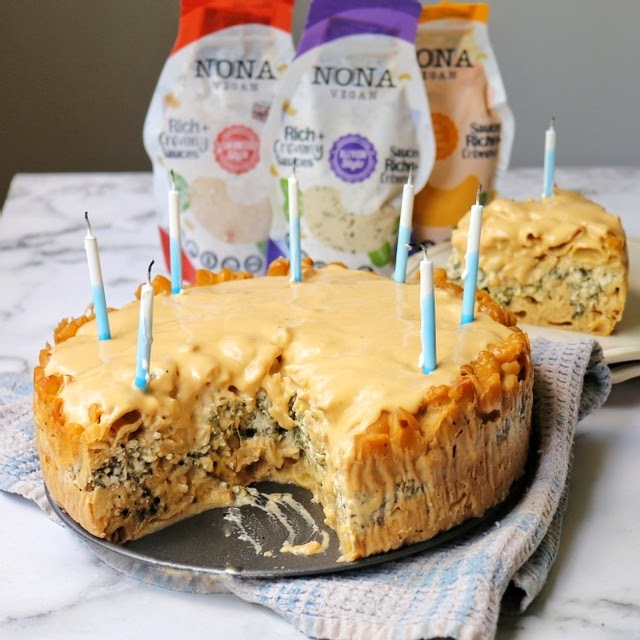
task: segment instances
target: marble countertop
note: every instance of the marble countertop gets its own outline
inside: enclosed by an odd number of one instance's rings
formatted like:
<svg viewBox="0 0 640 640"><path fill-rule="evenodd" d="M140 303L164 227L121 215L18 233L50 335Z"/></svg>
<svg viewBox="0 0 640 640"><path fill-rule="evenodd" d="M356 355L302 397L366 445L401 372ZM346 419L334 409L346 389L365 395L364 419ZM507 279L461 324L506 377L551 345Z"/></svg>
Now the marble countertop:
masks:
<svg viewBox="0 0 640 640"><path fill-rule="evenodd" d="M60 318L82 314L90 299L83 239L85 234L84 211L88 211L101 248L101 260L109 304L116 307L130 300L151 259L163 265L155 219L150 173L130 174L19 174L14 178L0 221L0 371L30 371ZM294 639L304 637L275 613L226 594L202 595L179 593L144 584L115 572L95 557L71 532L44 517L34 504L0 492L0 637L6 639L183 637L254 638ZM616 384L606 405L578 425L570 501L559 554L545 589L522 617L501 617L497 638L504 639L640 638L640 519L637 513L640 495L636 464L640 457L640 378ZM640 169L624 168L558 169L556 179L563 188L579 190L620 216L630 237L640 238ZM516 199L538 194L542 177L539 169L512 170L505 179L503 194Z"/></svg>

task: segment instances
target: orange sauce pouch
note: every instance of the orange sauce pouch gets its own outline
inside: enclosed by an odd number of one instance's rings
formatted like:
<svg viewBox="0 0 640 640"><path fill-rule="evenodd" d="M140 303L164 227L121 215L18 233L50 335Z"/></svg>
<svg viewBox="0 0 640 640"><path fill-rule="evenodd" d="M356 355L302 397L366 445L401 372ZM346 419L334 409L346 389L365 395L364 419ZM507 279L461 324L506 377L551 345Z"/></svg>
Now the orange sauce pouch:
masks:
<svg viewBox="0 0 640 640"><path fill-rule="evenodd" d="M507 168L514 136L514 119L507 103L506 93L494 54L489 41L487 28L489 5L444 2L423 7L416 37L416 53L428 96L436 145L435 163L427 184L415 197L413 223L415 236L418 240L436 242L450 238L451 229L475 201L479 183L489 198L494 197L500 176Z"/></svg>

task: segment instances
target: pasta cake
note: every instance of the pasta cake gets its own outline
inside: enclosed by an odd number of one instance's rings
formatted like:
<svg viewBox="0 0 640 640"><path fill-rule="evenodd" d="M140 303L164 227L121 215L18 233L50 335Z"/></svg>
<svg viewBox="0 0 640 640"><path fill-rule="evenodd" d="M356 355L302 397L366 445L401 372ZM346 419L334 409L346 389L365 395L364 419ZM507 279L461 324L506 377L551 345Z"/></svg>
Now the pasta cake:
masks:
<svg viewBox="0 0 640 640"><path fill-rule="evenodd" d="M576 192L555 188L553 195L539 200L516 201L505 199L494 200L484 208L479 258L478 287L486 291L499 303L514 313L522 323L563 328L600 335L610 335L622 317L628 290L628 255L625 233L619 218L607 212L604 208ZM449 276L456 281L463 270L470 213L467 213L452 233L453 252L448 267Z"/></svg>
<svg viewBox="0 0 640 640"><path fill-rule="evenodd" d="M447 281L443 269L436 273L438 367L426 376L418 367L420 348L419 286L415 283L398 284L385 277L332 264L318 269L305 259L302 283L289 282L287 261L273 262L267 276L252 279L244 274L198 272L198 284L172 296L167 279L155 277L153 343L148 391L136 389L134 379L139 301L109 312L112 340L98 341L93 315L63 321L55 332L55 344L44 347L34 372L36 437L44 479L52 498L90 533L117 543L135 539L188 516L216 506L233 504L248 484L267 479L297 484L310 490L323 507L327 525L336 530L345 562L427 539L485 511L505 499L514 481L523 474L530 440L533 372L529 341L512 316L480 291L475 322L460 327L461 288Z"/></svg>

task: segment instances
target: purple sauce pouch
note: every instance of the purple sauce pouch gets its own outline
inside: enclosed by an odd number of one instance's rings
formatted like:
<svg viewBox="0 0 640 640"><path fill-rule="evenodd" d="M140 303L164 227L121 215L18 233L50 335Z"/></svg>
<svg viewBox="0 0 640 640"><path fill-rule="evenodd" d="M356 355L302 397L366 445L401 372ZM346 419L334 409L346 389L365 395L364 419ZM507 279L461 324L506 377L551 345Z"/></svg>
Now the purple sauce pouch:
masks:
<svg viewBox="0 0 640 640"><path fill-rule="evenodd" d="M421 5L411 0L392 1L386 0L315 0L310 6L308 19L294 60L283 75L263 135L262 156L269 169L269 194L274 214L270 236L278 252L288 256L288 182L295 159L299 191L299 205L302 253L311 257L317 263L340 261L353 268L364 268L390 275L393 266L402 192L411 168L416 191L424 185L433 166L435 147L427 98L415 54L415 36Z"/></svg>

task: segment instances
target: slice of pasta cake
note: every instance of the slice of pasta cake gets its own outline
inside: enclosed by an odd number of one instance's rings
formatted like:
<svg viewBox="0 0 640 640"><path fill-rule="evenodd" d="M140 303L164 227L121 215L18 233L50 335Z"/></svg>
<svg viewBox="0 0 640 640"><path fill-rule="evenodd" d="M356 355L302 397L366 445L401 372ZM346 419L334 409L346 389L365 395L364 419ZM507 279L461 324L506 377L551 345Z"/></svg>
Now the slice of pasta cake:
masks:
<svg viewBox="0 0 640 640"><path fill-rule="evenodd" d="M478 288L485 290L498 302L526 323L564 328L601 335L610 335L622 317L628 289L628 257L625 233L618 217L609 213L601 206L575 192L556 189L553 195L539 200L516 201L505 199L496 199L484 208L479 264ZM468 212L452 234L453 252L448 265L449 277L459 279L463 269L469 217Z"/></svg>

